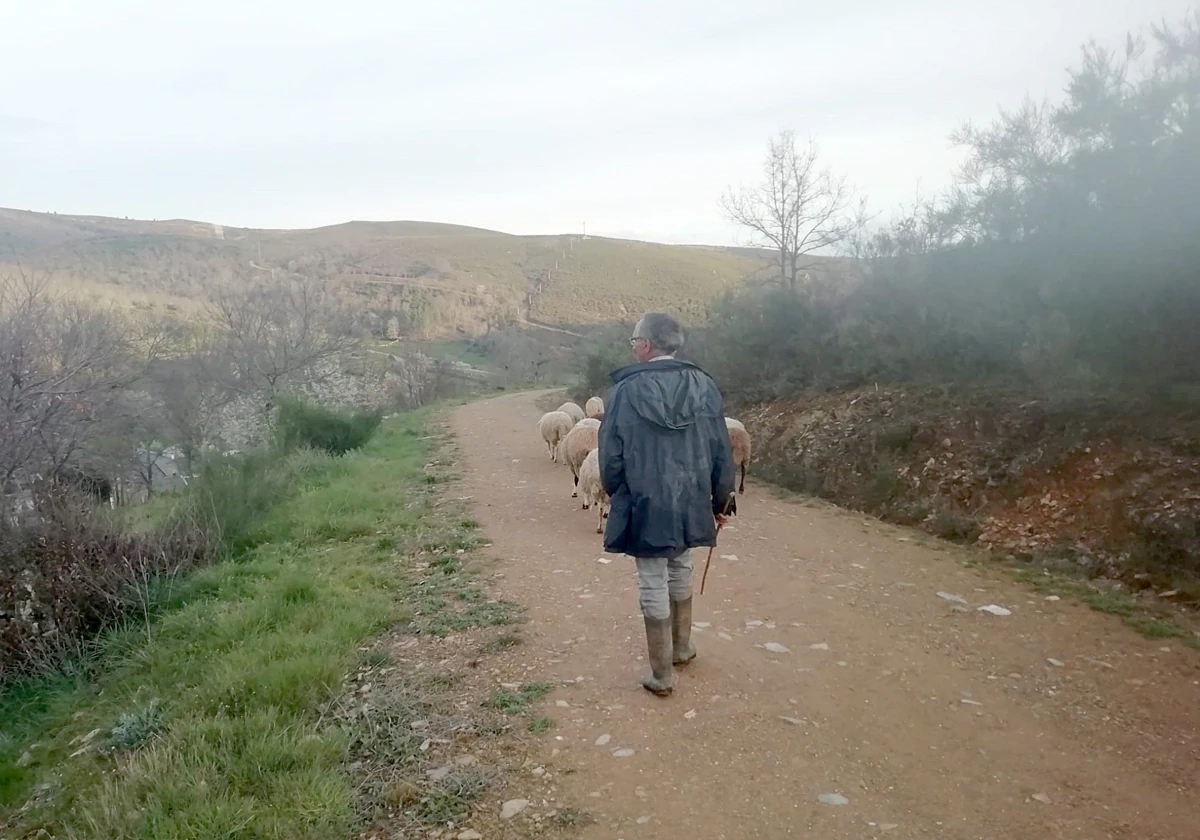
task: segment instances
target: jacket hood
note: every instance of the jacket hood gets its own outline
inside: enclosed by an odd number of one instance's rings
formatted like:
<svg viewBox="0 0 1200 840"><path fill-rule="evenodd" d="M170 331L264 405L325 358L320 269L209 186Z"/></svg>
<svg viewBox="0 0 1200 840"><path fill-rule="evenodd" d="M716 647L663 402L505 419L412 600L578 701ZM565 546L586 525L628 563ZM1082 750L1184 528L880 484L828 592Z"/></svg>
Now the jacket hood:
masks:
<svg viewBox="0 0 1200 840"><path fill-rule="evenodd" d="M629 405L646 421L667 429L677 430L686 428L694 423L707 398L704 382L708 377L699 367L689 362L674 359L633 364L614 371L611 376L615 384L625 383L623 387L629 390Z"/></svg>

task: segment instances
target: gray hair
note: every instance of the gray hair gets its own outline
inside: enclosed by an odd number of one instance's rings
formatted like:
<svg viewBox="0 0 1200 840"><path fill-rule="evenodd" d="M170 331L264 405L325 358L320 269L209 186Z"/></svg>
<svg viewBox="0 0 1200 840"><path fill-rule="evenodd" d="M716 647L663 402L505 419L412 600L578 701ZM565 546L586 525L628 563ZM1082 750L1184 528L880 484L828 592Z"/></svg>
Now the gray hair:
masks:
<svg viewBox="0 0 1200 840"><path fill-rule="evenodd" d="M647 339L657 349L667 354L674 354L684 347L684 338L682 330L678 322L668 314L659 312L647 312L634 328L633 337Z"/></svg>

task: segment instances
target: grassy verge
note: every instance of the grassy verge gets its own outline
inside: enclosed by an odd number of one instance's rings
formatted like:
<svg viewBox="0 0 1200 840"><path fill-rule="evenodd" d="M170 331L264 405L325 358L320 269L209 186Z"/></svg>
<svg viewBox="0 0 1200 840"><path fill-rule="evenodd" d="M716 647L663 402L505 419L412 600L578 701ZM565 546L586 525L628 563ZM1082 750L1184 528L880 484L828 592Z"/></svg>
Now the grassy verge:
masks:
<svg viewBox="0 0 1200 840"><path fill-rule="evenodd" d="M1009 561L1000 561L1021 581L1029 585L1039 594L1073 598L1085 604L1096 611L1115 616L1147 638L1178 638L1191 647L1200 650L1200 635L1182 624L1179 613L1168 605L1141 598L1125 590L1098 586L1080 578L1040 568L1022 568Z"/></svg>
<svg viewBox="0 0 1200 840"><path fill-rule="evenodd" d="M198 571L159 593L152 619L104 634L91 654L49 674L9 686L0 698L0 805L6 837L54 836L100 838L344 838L382 808L401 808L435 821L461 814L489 780L479 769L442 777L435 788L401 782L431 751L418 723L436 728L438 693L454 681L416 680L394 666L391 651L372 642L385 630L436 637L454 630L508 624L518 615L512 605L489 601L465 561L478 542L473 523L438 498L438 485L447 475L437 460L427 412L416 412L392 419L364 449L341 458L302 452L292 458L296 487L288 500L265 511L239 558ZM504 732L481 707L479 718L444 717L457 733Z"/></svg>

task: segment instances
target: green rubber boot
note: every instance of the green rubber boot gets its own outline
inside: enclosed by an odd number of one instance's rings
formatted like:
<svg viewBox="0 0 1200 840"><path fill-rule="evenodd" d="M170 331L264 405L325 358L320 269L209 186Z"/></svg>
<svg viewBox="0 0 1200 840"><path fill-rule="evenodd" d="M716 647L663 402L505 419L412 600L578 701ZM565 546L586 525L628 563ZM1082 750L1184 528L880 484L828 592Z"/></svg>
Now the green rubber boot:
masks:
<svg viewBox="0 0 1200 840"><path fill-rule="evenodd" d="M671 602L672 639L673 643L673 663L677 666L686 665L695 659L697 652L690 639L692 626L692 597L683 600Z"/></svg>
<svg viewBox="0 0 1200 840"><path fill-rule="evenodd" d="M648 617L644 619L646 631L650 668L642 680L643 687L656 695L664 697L671 695L674 685L674 676L672 662L672 644L671 619L653 619Z"/></svg>

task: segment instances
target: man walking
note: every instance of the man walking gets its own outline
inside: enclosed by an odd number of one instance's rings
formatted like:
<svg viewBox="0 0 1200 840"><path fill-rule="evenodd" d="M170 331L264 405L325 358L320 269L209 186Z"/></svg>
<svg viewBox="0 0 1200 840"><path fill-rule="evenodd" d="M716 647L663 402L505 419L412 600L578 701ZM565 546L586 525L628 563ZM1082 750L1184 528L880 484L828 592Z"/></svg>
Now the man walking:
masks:
<svg viewBox="0 0 1200 840"><path fill-rule="evenodd" d="M673 665L685 665L697 656L690 639L692 608L692 547L715 545L717 528L733 510L735 478L731 444L724 419L724 401L714 381L696 365L673 358L685 342L679 325L671 316L661 313L647 313L636 325L630 342L638 363L616 370L599 434L599 457L604 487L612 502L605 534L605 551L633 555L638 568L640 601L646 630L650 669L641 682L646 689L662 697L670 694L674 685Z"/></svg>

